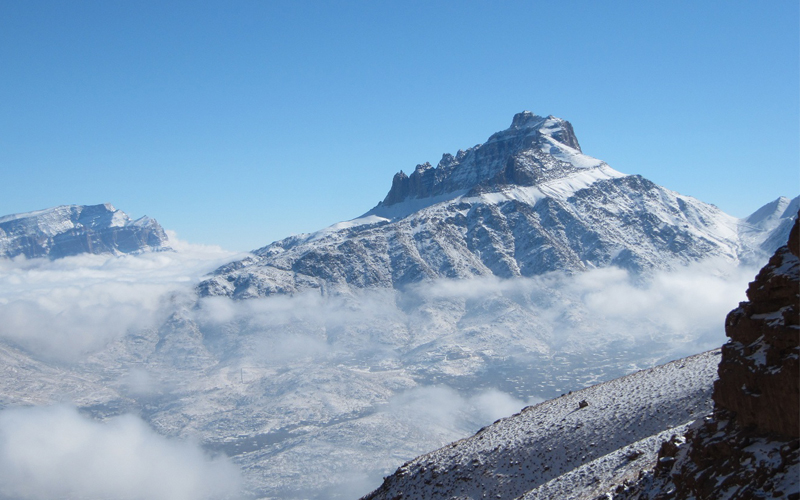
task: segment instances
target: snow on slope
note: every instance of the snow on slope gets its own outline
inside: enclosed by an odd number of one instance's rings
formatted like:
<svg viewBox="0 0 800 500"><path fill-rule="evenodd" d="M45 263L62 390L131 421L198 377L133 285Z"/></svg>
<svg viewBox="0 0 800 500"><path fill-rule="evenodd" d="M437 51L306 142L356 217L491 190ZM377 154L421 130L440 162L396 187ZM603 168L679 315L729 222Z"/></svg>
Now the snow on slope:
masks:
<svg viewBox="0 0 800 500"><path fill-rule="evenodd" d="M0 257L12 258L21 255L30 258L44 257L57 258L85 253L97 254L102 253L120 254L138 252L143 250L167 248L167 235L156 221L145 216L133 221L128 215L109 204L88 206L78 205L65 205L37 211L0 217Z"/></svg>
<svg viewBox="0 0 800 500"><path fill-rule="evenodd" d="M553 493L564 499L587 498L623 477L651 465L663 436L681 433L687 424L712 410L711 396L720 350L716 350L679 360L594 386L524 409L520 413L498 421L469 438L458 441L403 465L374 492L363 498L371 500L408 498L443 499L474 499L487 498L512 499L522 496L527 500L550 498Z"/></svg>
<svg viewBox="0 0 800 500"><path fill-rule="evenodd" d="M786 243L794 220L800 208L800 196L790 199L782 196L758 209L752 214L741 221L740 228L740 237L747 242L748 247L759 249L769 255Z"/></svg>
<svg viewBox="0 0 800 500"><path fill-rule="evenodd" d="M573 271L614 266L640 273L671 269L709 258L720 258L736 263L742 250L737 234L738 220L714 207L670 191L637 176L622 176L606 166L587 172L581 172L535 186L510 186L438 203L396 220L378 216L381 208L341 229L333 228L307 236L295 236L255 251L254 257L221 268L200 287L203 295L225 295L244 298L314 289L326 291L343 286L401 288L413 283L440 278L462 279L483 276L513 277L538 275L555 270Z"/></svg>
<svg viewBox="0 0 800 500"><path fill-rule="evenodd" d="M441 278L456 279L492 276L503 278L540 275L557 269L569 272L613 266L646 275L659 270L670 270L711 258L756 265L772 251L765 242L787 216L773 207L748 222L729 216L716 207L663 188L639 176L619 173L603 162L582 153L570 124L563 120L524 112L515 116L510 128L492 135L486 143L442 158L437 167L420 164L410 176L398 173L385 200L359 218L337 224L312 234L293 236L256 250L252 257L223 266L198 287L203 296L228 296L240 299L295 292L311 289L333 294L350 287L400 287Z"/></svg>
<svg viewBox="0 0 800 500"><path fill-rule="evenodd" d="M485 144L443 159L437 167L421 166L399 183L394 197L361 218L277 242L220 269L199 288L208 296L197 299L189 289L167 292L152 304L134 301L135 319L154 306L170 307L168 320L148 328L130 327L100 293L102 308L68 307L76 302L60 298L63 317L114 326L122 335L63 370L42 362L42 352L8 349L2 362L20 371L5 383L3 405L54 402L62 388L82 411L100 420L126 412L138 415L162 435L199 441L209 451L226 453L243 471L246 495L261 498L306 499L354 498L377 486L381 477L404 461L460 437L527 404L720 344L722 318L743 288L740 270L710 271L708 256L736 265L742 257L739 222L714 207L659 187L643 178L619 174L600 161L582 154L568 122L523 113ZM614 451L565 475L579 477L582 470L615 469L624 456ZM38 332L47 342L64 336L64 321L47 322ZM553 479L540 488L566 492L577 482ZM0 312L11 312L21 296L8 287L8 304L0 303ZM636 282L634 275L652 269L649 283ZM88 287L74 298L83 306ZM131 281L150 279L144 271ZM730 279L738 283L730 296ZM720 299L726 307L716 315ZM631 446L649 446L647 439Z"/></svg>

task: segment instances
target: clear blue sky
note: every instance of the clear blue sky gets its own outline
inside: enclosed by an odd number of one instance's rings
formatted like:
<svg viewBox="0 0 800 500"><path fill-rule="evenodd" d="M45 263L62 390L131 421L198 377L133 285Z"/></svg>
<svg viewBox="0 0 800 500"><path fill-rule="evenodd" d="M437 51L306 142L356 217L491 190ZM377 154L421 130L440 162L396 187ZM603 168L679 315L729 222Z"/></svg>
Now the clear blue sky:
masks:
<svg viewBox="0 0 800 500"><path fill-rule="evenodd" d="M526 109L571 120L585 153L599 158L625 173L638 173L669 188L714 204L740 217L780 195L795 196L800 192L800 42L797 0L741 1L394 2L226 1L213 2L113 1L0 1L0 215L64 204L112 203L133 216L150 215L190 242L217 244L232 250L251 250L291 234L310 231L363 214L385 196L395 172L481 142L510 124L513 114Z"/></svg>

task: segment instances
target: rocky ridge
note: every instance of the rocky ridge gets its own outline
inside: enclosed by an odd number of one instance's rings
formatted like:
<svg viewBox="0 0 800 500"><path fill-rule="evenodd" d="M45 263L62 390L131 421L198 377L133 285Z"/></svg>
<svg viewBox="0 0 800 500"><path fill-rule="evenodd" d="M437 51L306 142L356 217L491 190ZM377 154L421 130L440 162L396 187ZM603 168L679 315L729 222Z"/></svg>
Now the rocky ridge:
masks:
<svg viewBox="0 0 800 500"><path fill-rule="evenodd" d="M623 500L800 498L800 387L800 318L800 239L796 220L789 237L789 245L779 248L748 288L748 302L743 302L726 318L726 331L731 340L719 351L691 357L572 393L524 410L475 434L404 464L363 500L419 498L502 498L522 500L549 499ZM705 379L705 404L687 404L688 387L701 387ZM712 370L717 362L718 380L703 378L701 365ZM686 410L684 424L679 425L681 408ZM655 424L665 417L676 420Z"/></svg>
<svg viewBox="0 0 800 500"><path fill-rule="evenodd" d="M723 346L718 380L715 384L713 396L715 407L712 415L694 423L684 437L675 436L661 447L658 464L653 470L640 475L637 481L621 484L607 496L622 500L713 498L739 499L768 498L799 499L800 494L800 334L800 242L796 220L787 245L779 248L746 291L749 299L730 313L726 321L726 332L731 340Z"/></svg>
<svg viewBox="0 0 800 500"><path fill-rule="evenodd" d="M169 248L167 235L157 221L146 216L133 221L128 215L109 204L94 205L65 205L43 210L0 217L0 257L13 258L21 255L28 259L43 257L54 259L86 253L96 254L107 253L115 254L134 253L139 251Z"/></svg>
<svg viewBox="0 0 800 500"><path fill-rule="evenodd" d="M613 266L638 274L671 269L712 257L736 263L765 257L763 245L785 216L771 213L747 224L715 207L668 190L640 176L621 174L603 162L582 153L571 124L563 120L525 112L515 115L510 128L492 135L486 143L453 155L445 155L436 168L428 164L419 165L410 176L398 172L384 201L357 219L337 224L315 233L290 237L254 251L252 256L222 267L199 286L200 295L244 298L293 293L311 289L327 293L350 287L402 288L410 284L441 278L459 279L490 276L505 278L537 276L555 270L575 271Z"/></svg>
<svg viewBox="0 0 800 500"><path fill-rule="evenodd" d="M455 156L446 153L435 168L428 162L416 166L411 176L407 176L402 170L394 176L391 189L383 201L376 208L387 207L412 199L421 199L468 191L477 192L502 185L511 184L522 186L532 186L580 169L570 158L582 153L571 124L567 121L552 116L544 117L525 111L514 116L511 126L506 130L492 135L485 143L466 150L459 150Z"/></svg>
<svg viewBox="0 0 800 500"><path fill-rule="evenodd" d="M711 410L711 395L719 349L686 358L577 391L523 410L482 429L478 433L407 462L385 479L382 485L362 500L441 499L478 499L487 498L510 499L591 498L614 482L623 480L654 461L660 442L672 434L682 432L695 415L705 414Z"/></svg>

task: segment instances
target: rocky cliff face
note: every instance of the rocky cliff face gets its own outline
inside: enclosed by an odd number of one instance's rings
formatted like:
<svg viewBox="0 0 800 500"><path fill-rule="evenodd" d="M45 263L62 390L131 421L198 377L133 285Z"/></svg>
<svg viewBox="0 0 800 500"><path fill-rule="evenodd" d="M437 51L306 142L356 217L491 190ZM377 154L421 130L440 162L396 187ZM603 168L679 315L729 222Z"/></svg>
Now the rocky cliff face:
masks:
<svg viewBox="0 0 800 500"><path fill-rule="evenodd" d="M788 245L779 249L750 285L747 293L749 300L730 313L726 321L726 332L731 340L723 348L723 357L719 368L720 378L715 387L714 399L717 406L733 412L737 424L743 427L753 426L760 432L773 433L796 438L800 433L800 289L800 260L798 256L798 226L795 222Z"/></svg>
<svg viewBox="0 0 800 500"><path fill-rule="evenodd" d="M99 254L104 253L131 253L151 249L166 249L168 238L161 226L153 219L143 217L134 221L128 215L108 204L90 206L74 205L61 206L38 211L0 217L0 257L12 258L21 255L27 258L49 257L53 259L85 253Z"/></svg>
<svg viewBox="0 0 800 500"><path fill-rule="evenodd" d="M749 287L747 293L749 300L730 313L726 321L726 332L731 340L723 347L718 379L714 388L715 413L692 425L684 438L674 437L662 446L657 467L651 472L641 475L638 481L618 486L610 495L620 499L707 499L800 498L800 363L800 322L798 316L800 305L800 244L798 240L798 224L795 220L787 246L779 248Z"/></svg>
<svg viewBox="0 0 800 500"><path fill-rule="evenodd" d="M569 159L579 154L581 150L571 124L564 120L552 116L544 117L525 111L514 116L510 127L491 136L487 142L466 150L459 150L456 155L445 154L435 168L429 163L419 164L409 177L402 171L395 175L391 189L380 206L387 207L411 199L420 199L508 184L531 186L581 168Z"/></svg>

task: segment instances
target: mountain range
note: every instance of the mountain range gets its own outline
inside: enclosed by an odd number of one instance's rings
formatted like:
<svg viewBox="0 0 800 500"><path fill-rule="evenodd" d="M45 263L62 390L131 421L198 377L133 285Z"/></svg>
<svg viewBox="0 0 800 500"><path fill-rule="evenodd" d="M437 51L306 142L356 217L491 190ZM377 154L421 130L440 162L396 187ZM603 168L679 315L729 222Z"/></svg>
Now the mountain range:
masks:
<svg viewBox="0 0 800 500"><path fill-rule="evenodd" d="M99 292L98 307L86 305L91 286L54 294L35 310L31 294L19 299L11 278L7 296L0 296L0 315L16 320L32 310L55 320L43 326L42 343L55 344L72 314L79 326L102 311L115 331L70 359L57 350L41 351L26 339L27 323L10 335L8 321L0 327L0 364L10 376L0 381L0 408L51 404L67 397L85 415L104 422L132 413L160 435L197 442L209 453L224 455L241 469L246 498L356 498L374 488L403 462L464 436L523 407L525 437L488 429L476 436L493 461L475 467L478 472L498 468L496 484L511 484L511 477L536 477L543 491L564 491L569 471L589 492L628 479L617 475L596 483L591 480L630 461L651 462L664 435L682 432L698 415L709 412L718 352L682 359L723 343L722 317L707 319L737 281L786 242L800 199L778 198L743 220L635 175L626 175L583 153L568 121L522 112L485 143L395 176L385 200L355 219L272 243L203 276L177 273L184 287L170 286L153 300L126 303L137 289L117 293L126 281L143 280L145 297L152 297L149 250L170 250L165 233L152 218L133 221L110 205L62 207L0 218L4 257L55 258L81 253L138 254L125 262L136 270ZM510 441L571 449L546 471L527 471L522 460L546 460L519 448L507 456ZM436 486L439 468L408 468L402 469ZM158 254L181 261L181 249ZM636 414L642 424L626 422L626 413ZM79 327L67 339L89 335ZM56 304L76 295L75 306ZM508 496L529 491L513 485ZM597 388L591 386L628 375Z"/></svg>
<svg viewBox="0 0 800 500"><path fill-rule="evenodd" d="M792 499L800 497L800 446L798 442L800 414L800 319L800 241L797 221L787 244L779 248L748 288L749 302L743 302L727 317L726 326L730 341L720 349L703 353L597 385L533 406L480 430L477 434L405 463L376 490L362 500L479 498L592 500L599 499L636 500L719 498L746 500L758 498Z"/></svg>

